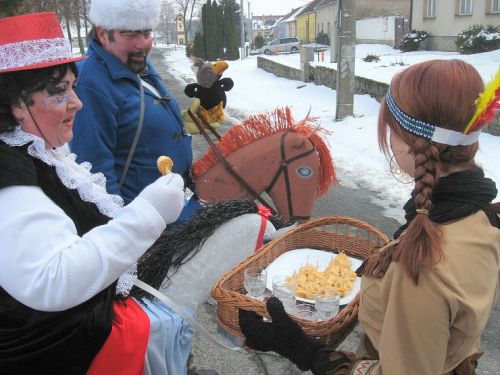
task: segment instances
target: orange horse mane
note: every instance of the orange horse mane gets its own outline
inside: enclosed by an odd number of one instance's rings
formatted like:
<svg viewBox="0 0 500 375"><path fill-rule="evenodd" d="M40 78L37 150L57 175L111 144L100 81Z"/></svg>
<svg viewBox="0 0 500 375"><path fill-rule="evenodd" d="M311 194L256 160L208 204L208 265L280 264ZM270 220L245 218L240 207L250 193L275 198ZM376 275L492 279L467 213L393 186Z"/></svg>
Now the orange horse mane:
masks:
<svg viewBox="0 0 500 375"><path fill-rule="evenodd" d="M318 133L328 133L325 129L319 127L317 119L309 116L296 123L293 118L289 107L275 109L272 113L254 115L245 120L239 125L234 126L226 133L222 137L215 145L225 157L244 146L265 137L285 131L292 131L306 136L313 144L320 159L319 183L316 190L318 196L323 195L328 189L330 185L336 183L336 179L335 170L328 144L325 141ZM201 176L208 172L219 160L210 148L205 155L193 163L193 175L196 177Z"/></svg>

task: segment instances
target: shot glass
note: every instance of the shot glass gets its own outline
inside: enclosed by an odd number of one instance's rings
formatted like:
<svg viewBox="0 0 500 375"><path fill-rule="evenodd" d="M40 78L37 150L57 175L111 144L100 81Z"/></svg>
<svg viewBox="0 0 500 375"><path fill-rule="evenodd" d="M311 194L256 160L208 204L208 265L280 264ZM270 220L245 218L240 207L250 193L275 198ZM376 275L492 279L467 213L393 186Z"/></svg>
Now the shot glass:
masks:
<svg viewBox="0 0 500 375"><path fill-rule="evenodd" d="M296 301L295 297L296 285L294 281L287 280L290 276L278 275L273 277L272 282L272 292L273 296L277 297L283 304L286 311L290 313L293 313L295 307Z"/></svg>
<svg viewBox="0 0 500 375"><path fill-rule="evenodd" d="M334 290L328 290L323 292L317 293L315 299L315 306L317 313L318 320L327 320L333 317L338 314L339 310L340 296L338 292Z"/></svg>
<svg viewBox="0 0 500 375"><path fill-rule="evenodd" d="M244 286L248 294L252 297L259 300L263 299L266 288L267 278L267 271L261 267L257 266L250 266L244 270Z"/></svg>
<svg viewBox="0 0 500 375"><path fill-rule="evenodd" d="M293 314L303 319L315 321L318 320L318 316L317 309L313 306L306 304L299 304L295 306L293 313Z"/></svg>

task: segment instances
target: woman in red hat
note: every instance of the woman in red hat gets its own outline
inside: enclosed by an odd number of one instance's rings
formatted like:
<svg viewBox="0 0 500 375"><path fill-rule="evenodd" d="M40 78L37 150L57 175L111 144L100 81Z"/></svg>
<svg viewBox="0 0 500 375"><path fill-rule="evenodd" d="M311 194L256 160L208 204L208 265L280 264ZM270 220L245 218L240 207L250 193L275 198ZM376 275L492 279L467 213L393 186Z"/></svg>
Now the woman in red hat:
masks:
<svg viewBox="0 0 500 375"><path fill-rule="evenodd" d="M40 13L0 19L0 207L2 214L0 218L0 373L8 374L142 374L149 331L149 320L137 302L127 296L134 282L136 261L161 235L167 224L176 220L183 206L183 182L180 176L170 173L148 186L125 208L120 197L106 193L104 177L99 174L91 174L89 163L76 164L72 155L65 154L61 149L72 137L72 125L75 113L83 106L74 91L77 70L74 62L84 58L73 56L69 43L64 37L55 13Z"/></svg>

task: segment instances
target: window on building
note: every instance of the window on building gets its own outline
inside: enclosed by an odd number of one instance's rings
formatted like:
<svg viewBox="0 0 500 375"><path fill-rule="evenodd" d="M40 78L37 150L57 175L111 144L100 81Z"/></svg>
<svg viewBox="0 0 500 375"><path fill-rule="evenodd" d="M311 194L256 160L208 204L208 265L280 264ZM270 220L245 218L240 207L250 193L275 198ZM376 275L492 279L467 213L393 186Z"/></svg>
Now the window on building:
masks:
<svg viewBox="0 0 500 375"><path fill-rule="evenodd" d="M472 15L473 0L459 0L458 9L458 14L461 15Z"/></svg>
<svg viewBox="0 0 500 375"><path fill-rule="evenodd" d="M491 0L490 12L493 13L500 13L500 0Z"/></svg>
<svg viewBox="0 0 500 375"><path fill-rule="evenodd" d="M425 0L424 5L425 6L424 13L424 17L427 18L435 18L436 16L436 0Z"/></svg>

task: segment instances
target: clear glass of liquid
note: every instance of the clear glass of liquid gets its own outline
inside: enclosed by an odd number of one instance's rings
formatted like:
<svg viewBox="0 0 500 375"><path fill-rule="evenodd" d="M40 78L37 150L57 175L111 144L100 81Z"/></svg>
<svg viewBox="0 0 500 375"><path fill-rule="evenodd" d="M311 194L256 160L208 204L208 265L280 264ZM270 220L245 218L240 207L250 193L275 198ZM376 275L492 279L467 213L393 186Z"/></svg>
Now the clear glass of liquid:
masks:
<svg viewBox="0 0 500 375"><path fill-rule="evenodd" d="M296 285L295 281L291 280L289 276L281 275L275 275L272 280L272 294L281 301L284 306L285 310L289 313L293 313L295 308L296 302L295 294L296 290Z"/></svg>
<svg viewBox="0 0 500 375"><path fill-rule="evenodd" d="M315 302L315 306L318 318L318 320L327 320L337 315L339 311L340 296L338 292L334 290L330 290L322 292L316 294Z"/></svg>
<svg viewBox="0 0 500 375"><path fill-rule="evenodd" d="M266 288L267 276L266 270L260 267L256 266L250 266L244 270L244 286L249 296L259 300L263 299Z"/></svg>

